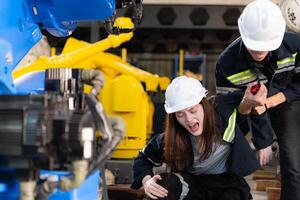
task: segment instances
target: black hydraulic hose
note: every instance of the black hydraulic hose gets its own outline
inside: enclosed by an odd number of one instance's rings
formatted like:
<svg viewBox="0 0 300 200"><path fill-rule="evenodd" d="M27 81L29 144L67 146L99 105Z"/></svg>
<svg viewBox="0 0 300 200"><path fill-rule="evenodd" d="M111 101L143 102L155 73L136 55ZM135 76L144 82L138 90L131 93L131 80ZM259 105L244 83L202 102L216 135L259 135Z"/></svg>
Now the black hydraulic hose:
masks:
<svg viewBox="0 0 300 200"><path fill-rule="evenodd" d="M88 69L90 70L82 70L81 73L81 78L83 82L92 86L93 86L93 88L92 92L96 95L98 95L99 90L103 87L104 83L104 77L101 71L99 70L94 70Z"/></svg>
<svg viewBox="0 0 300 200"><path fill-rule="evenodd" d="M111 154L122 138L122 134L118 131L114 133L107 117L104 111L102 104L99 102L94 94L91 93L87 95L86 101L88 106L91 111L93 117L96 125L97 130L103 130L103 143L101 144L101 148L95 161L92 162L89 167L88 174L89 175L91 174L100 167L103 163Z"/></svg>

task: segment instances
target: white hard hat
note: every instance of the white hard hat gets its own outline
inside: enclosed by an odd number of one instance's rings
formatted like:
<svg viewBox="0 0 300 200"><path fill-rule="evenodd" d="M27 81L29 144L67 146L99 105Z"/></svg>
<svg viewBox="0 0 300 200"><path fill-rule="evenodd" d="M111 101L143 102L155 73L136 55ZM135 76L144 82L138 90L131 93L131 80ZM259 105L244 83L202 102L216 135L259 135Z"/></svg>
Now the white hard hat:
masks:
<svg viewBox="0 0 300 200"><path fill-rule="evenodd" d="M300 0L282 0L280 4L280 7L287 24L287 27L293 31L299 33L300 33Z"/></svg>
<svg viewBox="0 0 300 200"><path fill-rule="evenodd" d="M164 106L167 113L172 113L191 107L200 103L202 99L206 96L206 90L202 85L199 80L185 76L182 76L175 78L168 87L165 93L165 104Z"/></svg>
<svg viewBox="0 0 300 200"><path fill-rule="evenodd" d="M283 38L285 30L286 24L281 12L280 8L274 3L269 0L255 0L247 5L238 20L238 25L242 40L246 47L249 49L257 51L272 51L276 49L281 45Z"/></svg>

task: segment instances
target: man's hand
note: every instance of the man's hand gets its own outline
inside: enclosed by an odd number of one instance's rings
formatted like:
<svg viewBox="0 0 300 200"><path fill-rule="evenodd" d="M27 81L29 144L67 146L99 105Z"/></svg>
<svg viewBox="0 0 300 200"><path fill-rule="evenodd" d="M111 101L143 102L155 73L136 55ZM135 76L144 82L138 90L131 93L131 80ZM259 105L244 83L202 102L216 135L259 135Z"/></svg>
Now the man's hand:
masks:
<svg viewBox="0 0 300 200"><path fill-rule="evenodd" d="M275 107L276 106L286 101L286 99L285 95L281 92L279 92L272 96L267 98L266 102L266 106L269 108Z"/></svg>
<svg viewBox="0 0 300 200"><path fill-rule="evenodd" d="M267 110L266 104L263 106L257 106L253 108L252 109L251 113L253 114L260 115L266 112Z"/></svg>
<svg viewBox="0 0 300 200"><path fill-rule="evenodd" d="M264 167L272 158L272 145L269 146L263 149L258 150L257 153L257 159L259 160L261 167Z"/></svg>
<svg viewBox="0 0 300 200"><path fill-rule="evenodd" d="M240 104L238 109L240 114L250 114L252 109L253 108L259 106L264 106L265 102L266 104L267 94L267 89L264 84L261 84L261 85L257 93L254 96L251 92L251 87L258 83L253 83L248 85L246 90L245 91L243 99Z"/></svg>
<svg viewBox="0 0 300 200"><path fill-rule="evenodd" d="M286 101L286 99L283 93L281 92L278 93L272 96L267 98L265 103L264 106L257 106L253 108L252 109L251 113L254 114L260 115L264 113L267 109L274 107Z"/></svg>
<svg viewBox="0 0 300 200"><path fill-rule="evenodd" d="M142 181L146 195L153 199L157 199L157 197L159 197L163 198L167 196L168 195L168 191L164 188L155 182L162 179L160 175L156 175L152 177L148 175L144 177Z"/></svg>

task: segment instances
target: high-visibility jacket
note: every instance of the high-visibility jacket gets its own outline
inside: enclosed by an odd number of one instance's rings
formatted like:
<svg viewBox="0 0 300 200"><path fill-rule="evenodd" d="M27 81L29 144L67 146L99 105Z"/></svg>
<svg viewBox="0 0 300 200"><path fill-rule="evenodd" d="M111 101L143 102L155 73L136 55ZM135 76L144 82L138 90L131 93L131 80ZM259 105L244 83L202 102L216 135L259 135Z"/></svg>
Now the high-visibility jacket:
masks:
<svg viewBox="0 0 300 200"><path fill-rule="evenodd" d="M278 49L271 51L263 61L259 62L254 61L240 38L237 39L224 50L219 57L216 66L215 76L216 78L216 90L218 94L228 94L236 93L233 96L238 105L242 99L245 90L247 85L258 80L266 85L268 89L268 96L271 96L279 92L283 92L288 102L300 99L300 37L294 33L286 32L283 41ZM251 115L252 133L254 137L254 144L259 149L266 147L271 143L273 132L267 114L265 113L261 115Z"/></svg>

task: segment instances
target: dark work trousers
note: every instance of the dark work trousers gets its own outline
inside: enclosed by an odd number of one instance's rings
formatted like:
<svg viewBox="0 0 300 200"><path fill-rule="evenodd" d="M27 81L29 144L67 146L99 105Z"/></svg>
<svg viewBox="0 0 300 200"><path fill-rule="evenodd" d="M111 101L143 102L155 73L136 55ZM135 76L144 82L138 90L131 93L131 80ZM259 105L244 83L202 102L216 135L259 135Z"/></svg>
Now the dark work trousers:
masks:
<svg viewBox="0 0 300 200"><path fill-rule="evenodd" d="M184 182L188 184L189 189L187 195L182 199L187 200L246 200L251 199L250 189L249 186L242 176L241 178L233 173L227 172L222 174L210 175L194 175L182 173L180 174L183 178ZM168 196L164 198L158 198L158 200L179 200L182 192L182 183L179 178L175 175L171 173L165 173L160 175L163 179L156 182L168 190Z"/></svg>
<svg viewBox="0 0 300 200"><path fill-rule="evenodd" d="M277 108L269 109L269 113L272 125L278 140L279 145L280 157L281 179L281 200L300 200L300 101L296 101L291 103L285 103L276 107Z"/></svg>

